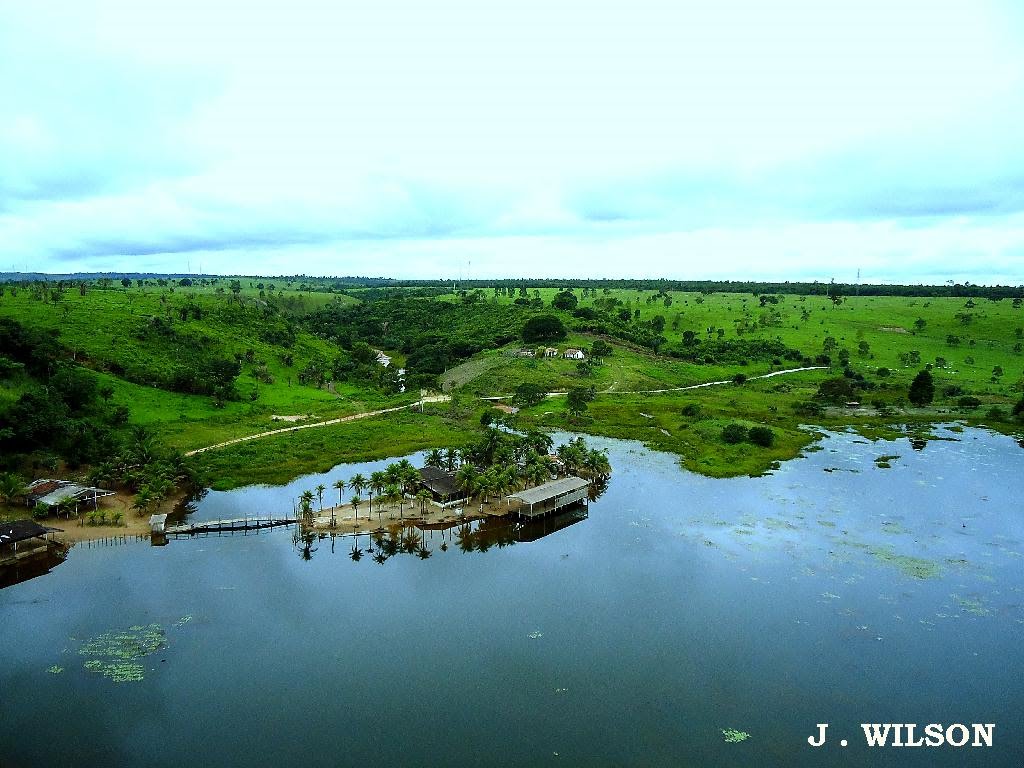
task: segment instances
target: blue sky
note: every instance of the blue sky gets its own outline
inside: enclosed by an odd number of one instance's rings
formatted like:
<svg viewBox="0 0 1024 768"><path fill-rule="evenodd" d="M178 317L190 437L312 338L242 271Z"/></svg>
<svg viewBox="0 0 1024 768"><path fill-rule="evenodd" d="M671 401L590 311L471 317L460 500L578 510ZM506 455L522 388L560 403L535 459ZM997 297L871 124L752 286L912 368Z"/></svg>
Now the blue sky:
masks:
<svg viewBox="0 0 1024 768"><path fill-rule="evenodd" d="M1024 283L1024 14L1020 3L977 0L808 0L602 3L450 1L288 2L51 2L0 5L0 270L125 270L387 275L418 278L524 276L821 279L884 281Z"/></svg>

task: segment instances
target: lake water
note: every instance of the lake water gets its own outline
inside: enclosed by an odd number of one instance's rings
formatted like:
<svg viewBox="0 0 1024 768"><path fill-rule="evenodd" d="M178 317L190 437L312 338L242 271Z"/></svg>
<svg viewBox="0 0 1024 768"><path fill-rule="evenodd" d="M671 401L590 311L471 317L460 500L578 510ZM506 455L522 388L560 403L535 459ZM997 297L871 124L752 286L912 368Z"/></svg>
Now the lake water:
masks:
<svg viewBox="0 0 1024 768"><path fill-rule="evenodd" d="M351 557L352 539L294 542L292 530L172 541L166 546L77 547L49 574L0 590L0 766L229 766L447 765L452 766L1020 766L1024 757L1024 527L1024 451L1009 438L974 429L940 431L918 450L907 440L869 442L853 434L831 434L812 452L766 477L714 480L686 473L670 457L629 442L587 439L609 451L614 473L607 491L582 514L523 531L499 520L453 532L425 532L419 545L359 540L362 558ZM993 748L867 749L861 722L996 723ZM211 493L198 504L194 519L289 510L300 490L384 466L377 462L346 466L284 486ZM818 750L805 742L826 721L831 741ZM726 743L723 728L750 733L745 742ZM874 462L880 455L897 455L887 470Z"/></svg>

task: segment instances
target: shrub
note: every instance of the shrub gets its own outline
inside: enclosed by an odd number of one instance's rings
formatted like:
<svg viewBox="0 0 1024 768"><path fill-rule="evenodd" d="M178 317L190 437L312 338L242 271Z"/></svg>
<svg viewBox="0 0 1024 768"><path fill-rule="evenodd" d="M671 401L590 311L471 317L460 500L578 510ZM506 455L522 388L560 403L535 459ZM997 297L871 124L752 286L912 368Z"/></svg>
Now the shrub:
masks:
<svg viewBox="0 0 1024 768"><path fill-rule="evenodd" d="M700 417L702 410L701 406L696 403L690 403L682 407L681 411L682 415L687 417L694 418Z"/></svg>
<svg viewBox="0 0 1024 768"><path fill-rule="evenodd" d="M725 426L722 430L721 437L724 442L730 444L737 444L745 441L748 436L748 430L740 424L733 423Z"/></svg>
<svg viewBox="0 0 1024 768"><path fill-rule="evenodd" d="M981 405L981 401L977 397L971 396L964 396L959 398L957 402L958 406L966 408L974 408Z"/></svg>
<svg viewBox="0 0 1024 768"><path fill-rule="evenodd" d="M931 403L934 398L934 385L933 378L928 370L922 370L917 375L911 384L908 394L908 398L913 405L918 406L923 406Z"/></svg>
<svg viewBox="0 0 1024 768"><path fill-rule="evenodd" d="M748 434L748 438L751 443L763 447L771 447L775 441L775 434L770 428L763 426L757 426L750 428Z"/></svg>
<svg viewBox="0 0 1024 768"><path fill-rule="evenodd" d="M529 342L564 340L567 332L564 325L560 319L553 315L546 315L540 315L530 318L524 325L522 333L524 339Z"/></svg>
<svg viewBox="0 0 1024 768"><path fill-rule="evenodd" d="M889 376L891 372L887 367L881 367L876 370L876 375L883 378Z"/></svg>

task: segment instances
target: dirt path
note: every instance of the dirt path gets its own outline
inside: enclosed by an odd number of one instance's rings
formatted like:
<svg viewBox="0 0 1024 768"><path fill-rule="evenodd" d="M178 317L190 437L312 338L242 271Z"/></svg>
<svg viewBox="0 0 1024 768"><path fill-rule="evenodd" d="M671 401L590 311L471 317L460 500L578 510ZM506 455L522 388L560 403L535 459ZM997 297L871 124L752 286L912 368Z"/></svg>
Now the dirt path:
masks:
<svg viewBox="0 0 1024 768"><path fill-rule="evenodd" d="M335 425L416 407L425 403L444 402L450 400L450 396L442 395L423 397L411 404L373 411L354 414L348 416L312 423L280 428L237 438L212 445L185 452L185 456L191 456L208 451L264 437L306 429Z"/></svg>
<svg viewBox="0 0 1024 768"><path fill-rule="evenodd" d="M598 394L653 394L692 390L733 383L733 379L727 379L680 387L646 390L618 390L614 388L614 384L608 389L598 392ZM763 379L805 371L827 369L827 366L811 366L777 371L765 374L748 377L747 381L758 379ZM566 396L568 392L547 392L546 397ZM484 398L492 400L503 399L508 396Z"/></svg>
<svg viewBox="0 0 1024 768"><path fill-rule="evenodd" d="M411 404L373 411L359 413L323 421L280 428L237 438L186 452L184 456L191 456L208 451L264 437L307 429L334 425L399 411L434 402L445 402L451 399L449 395L436 395L423 398ZM619 390L612 388L599 394L652 394L691 390L732 383L730 379L680 387L650 390ZM748 380L762 379L804 371L825 369L827 366L812 366L792 369L788 369L750 377ZM548 392L547 397L565 396L567 392ZM493 396L480 399L491 400L507 399L512 396Z"/></svg>

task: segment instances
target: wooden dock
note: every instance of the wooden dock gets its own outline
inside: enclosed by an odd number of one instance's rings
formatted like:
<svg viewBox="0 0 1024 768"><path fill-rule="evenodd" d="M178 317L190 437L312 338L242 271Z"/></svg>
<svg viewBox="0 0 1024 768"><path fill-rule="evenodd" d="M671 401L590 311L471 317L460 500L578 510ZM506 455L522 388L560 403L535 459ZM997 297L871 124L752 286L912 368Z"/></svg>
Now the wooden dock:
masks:
<svg viewBox="0 0 1024 768"><path fill-rule="evenodd" d="M215 533L217 534L254 531L296 524L296 518L266 517L246 517L242 518L201 521L165 527L166 536L205 534Z"/></svg>

